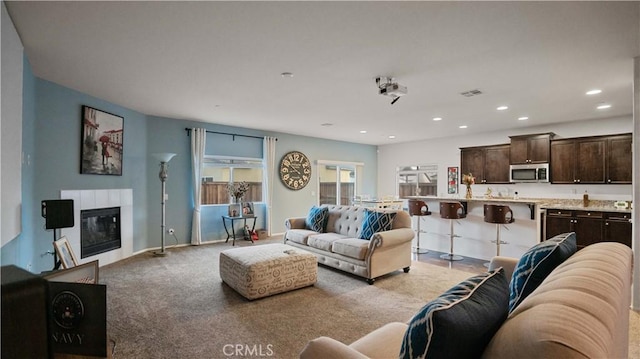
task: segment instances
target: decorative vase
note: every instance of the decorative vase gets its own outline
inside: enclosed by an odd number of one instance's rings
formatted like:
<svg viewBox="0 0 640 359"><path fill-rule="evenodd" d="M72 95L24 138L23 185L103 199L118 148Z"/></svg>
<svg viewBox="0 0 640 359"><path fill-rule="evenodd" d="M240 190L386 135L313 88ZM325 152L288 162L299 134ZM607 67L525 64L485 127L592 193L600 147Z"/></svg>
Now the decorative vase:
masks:
<svg viewBox="0 0 640 359"><path fill-rule="evenodd" d="M470 185L467 185L466 195L465 198L467 199L471 199L473 197L472 190Z"/></svg>

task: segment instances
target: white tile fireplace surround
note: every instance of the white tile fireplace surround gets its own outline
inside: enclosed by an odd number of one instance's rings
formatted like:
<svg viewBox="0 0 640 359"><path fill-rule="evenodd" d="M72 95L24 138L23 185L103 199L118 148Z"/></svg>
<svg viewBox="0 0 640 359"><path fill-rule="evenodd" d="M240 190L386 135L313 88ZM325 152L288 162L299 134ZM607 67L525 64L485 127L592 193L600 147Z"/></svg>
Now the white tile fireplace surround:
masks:
<svg viewBox="0 0 640 359"><path fill-rule="evenodd" d="M60 194L60 199L70 199L74 200L74 227L61 229L61 235L66 236L80 265L95 260L99 260L99 265L102 266L127 258L133 254L133 229L132 206L132 189L105 189L103 190L62 190ZM121 241L121 248L116 249L85 258L80 258L81 248L81 210L105 208L120 207Z"/></svg>

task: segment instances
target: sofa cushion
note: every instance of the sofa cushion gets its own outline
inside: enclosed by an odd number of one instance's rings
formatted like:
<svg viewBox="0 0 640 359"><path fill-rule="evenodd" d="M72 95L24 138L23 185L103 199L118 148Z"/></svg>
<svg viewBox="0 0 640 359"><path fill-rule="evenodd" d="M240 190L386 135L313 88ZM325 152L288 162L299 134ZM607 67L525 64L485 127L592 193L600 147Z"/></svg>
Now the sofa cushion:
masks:
<svg viewBox="0 0 640 359"><path fill-rule="evenodd" d="M386 212L366 210L364 218L362 225L362 229L359 236L360 239L370 240L373 235L378 232L387 231L392 229L393 221L396 214L395 212Z"/></svg>
<svg viewBox="0 0 640 359"><path fill-rule="evenodd" d="M355 238L347 238L334 241L332 247L332 252L360 260L364 260L369 247L370 242L368 240L364 240Z"/></svg>
<svg viewBox="0 0 640 359"><path fill-rule="evenodd" d="M310 235L307 240L307 245L310 247L316 248L324 251L331 252L332 246L335 241L342 239L347 237L343 235L335 233L323 233L319 234Z"/></svg>
<svg viewBox="0 0 640 359"><path fill-rule="evenodd" d="M311 234L312 235L318 234L319 233L311 230L303 229L291 229L286 232L286 239L291 241L294 242L302 244L307 245L308 238Z"/></svg>
<svg viewBox="0 0 640 359"><path fill-rule="evenodd" d="M498 270L481 274L470 278L460 283L427 304L412 318L405 333L399 357L404 358L477 358L482 354L486 346L507 317L507 313L509 296L507 280L503 271L500 267Z"/></svg>
<svg viewBox="0 0 640 359"><path fill-rule="evenodd" d="M328 207L320 207L314 206L310 209L305 222L307 230L308 229L321 233L325 232L328 218Z"/></svg>
<svg viewBox="0 0 640 359"><path fill-rule="evenodd" d="M515 268L511 279L510 286L509 312L512 312L530 293L534 291L555 268L576 252L577 248L576 243L576 237L574 232L571 232L558 235L534 246L527 251L519 260Z"/></svg>

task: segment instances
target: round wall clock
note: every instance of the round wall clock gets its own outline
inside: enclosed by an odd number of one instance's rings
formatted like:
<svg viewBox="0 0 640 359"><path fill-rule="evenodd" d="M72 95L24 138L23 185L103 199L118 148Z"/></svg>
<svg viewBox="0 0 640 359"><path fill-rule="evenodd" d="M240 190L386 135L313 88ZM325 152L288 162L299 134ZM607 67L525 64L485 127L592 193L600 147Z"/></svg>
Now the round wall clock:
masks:
<svg viewBox="0 0 640 359"><path fill-rule="evenodd" d="M309 182L311 178L311 164L308 158L302 153L298 151L291 151L284 155L281 160L279 170L279 175L282 182L287 188L294 190L299 190L305 187Z"/></svg>

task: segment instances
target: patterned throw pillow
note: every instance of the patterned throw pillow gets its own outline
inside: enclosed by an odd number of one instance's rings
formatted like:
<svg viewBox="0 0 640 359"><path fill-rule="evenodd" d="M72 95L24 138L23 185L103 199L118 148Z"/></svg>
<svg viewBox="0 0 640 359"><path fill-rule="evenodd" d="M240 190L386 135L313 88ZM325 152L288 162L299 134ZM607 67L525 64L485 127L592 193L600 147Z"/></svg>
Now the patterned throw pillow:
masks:
<svg viewBox="0 0 640 359"><path fill-rule="evenodd" d="M412 318L404 335L399 358L403 359L414 358L479 358L490 341L507 317L508 299L509 299L508 284L502 267L497 270L472 277L460 283L427 304Z"/></svg>
<svg viewBox="0 0 640 359"><path fill-rule="evenodd" d="M378 232L391 230L396 213L394 212L380 212L365 210L364 219L362 223L362 229L360 233L359 239L369 240L374 234Z"/></svg>
<svg viewBox="0 0 640 359"><path fill-rule="evenodd" d="M513 311L530 293L534 291L555 268L575 253L577 249L575 232L571 232L558 235L536 245L527 251L520 259L514 269L510 285L509 314Z"/></svg>
<svg viewBox="0 0 640 359"><path fill-rule="evenodd" d="M313 206L310 210L305 222L306 228L321 233L325 232L327 222L328 218L328 207L321 207Z"/></svg>

